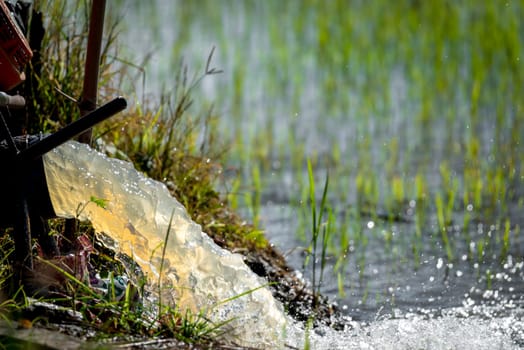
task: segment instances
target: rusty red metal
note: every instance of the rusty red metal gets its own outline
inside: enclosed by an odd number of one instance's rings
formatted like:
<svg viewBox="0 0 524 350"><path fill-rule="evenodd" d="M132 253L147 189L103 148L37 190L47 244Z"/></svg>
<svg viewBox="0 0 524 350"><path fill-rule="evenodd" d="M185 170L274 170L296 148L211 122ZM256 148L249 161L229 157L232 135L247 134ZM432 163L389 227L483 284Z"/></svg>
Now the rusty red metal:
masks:
<svg viewBox="0 0 524 350"><path fill-rule="evenodd" d="M11 90L19 84L25 79L24 72L25 65L31 60L32 52L23 34L13 18L9 9L3 0L0 0L0 89L2 91L7 91Z"/></svg>

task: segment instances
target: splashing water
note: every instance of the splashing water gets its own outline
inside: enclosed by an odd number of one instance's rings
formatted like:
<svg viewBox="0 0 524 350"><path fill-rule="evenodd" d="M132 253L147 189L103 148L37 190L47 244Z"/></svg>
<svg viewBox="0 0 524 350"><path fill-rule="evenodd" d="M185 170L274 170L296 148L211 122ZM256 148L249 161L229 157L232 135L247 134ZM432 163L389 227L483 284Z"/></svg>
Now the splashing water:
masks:
<svg viewBox="0 0 524 350"><path fill-rule="evenodd" d="M188 308L196 312L205 310L209 318L216 323L229 322L225 325L226 335L240 345L273 348L281 346L281 334L287 323L281 307L267 288L258 288L266 283L252 272L243 262L242 257L220 248L202 231L200 226L192 221L183 206L170 195L166 187L161 183L150 179L137 172L130 163L109 158L85 145L72 141L53 150L43 157L46 177L53 207L57 215L63 217L74 217L91 222L96 231L109 235L115 242L114 250L132 256L146 274L151 286L160 280L163 300L167 298L181 308ZM90 201L93 197L106 200L108 205L103 208ZM166 247L165 259L162 266L162 254L164 243ZM171 218L170 234L166 242L166 236ZM223 302L231 298L236 298L228 302Z"/></svg>
<svg viewBox="0 0 524 350"><path fill-rule="evenodd" d="M441 350L515 350L521 348L510 339L511 332L522 332L522 324L519 317L511 316L494 319L468 318L460 318L452 315L431 319L426 319L419 317L414 317L398 319L378 320L366 325L360 325L355 322L347 331L335 331L329 328L320 327L310 331L308 336L309 348L319 350L411 350L416 349ZM291 346L300 349L305 347L304 331L298 326L293 328L297 333L290 332L288 336L298 342Z"/></svg>

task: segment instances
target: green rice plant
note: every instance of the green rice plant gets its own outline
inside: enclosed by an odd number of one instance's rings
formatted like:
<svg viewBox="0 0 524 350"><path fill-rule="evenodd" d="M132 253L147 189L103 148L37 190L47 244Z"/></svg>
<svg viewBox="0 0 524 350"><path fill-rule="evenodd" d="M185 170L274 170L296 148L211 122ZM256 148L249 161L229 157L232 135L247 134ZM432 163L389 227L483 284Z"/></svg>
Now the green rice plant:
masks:
<svg viewBox="0 0 524 350"><path fill-rule="evenodd" d="M488 171L487 178L486 191L488 191L489 208L493 211L499 211L503 212L506 210L507 194L505 174L505 169L497 168L492 170Z"/></svg>
<svg viewBox="0 0 524 350"><path fill-rule="evenodd" d="M309 238L307 233L310 226L310 210L306 204L309 200L309 190L308 186L303 185L304 181L302 178L303 173L299 173L297 176L297 181L300 185L300 196L297 201L297 210L301 213L298 216L298 226L296 232L298 239L303 242L308 242L308 238Z"/></svg>
<svg viewBox="0 0 524 350"><path fill-rule="evenodd" d="M405 194L405 190L404 179L398 176L394 176L391 180L391 185L393 200L394 198L395 203L402 203L405 199L406 198Z"/></svg>
<svg viewBox="0 0 524 350"><path fill-rule="evenodd" d="M363 295L361 300L362 304L365 304L367 301L369 297L369 291L370 293L369 284L368 282L364 282L366 283Z"/></svg>
<svg viewBox="0 0 524 350"><path fill-rule="evenodd" d="M519 242L520 236L520 225L518 224L516 224L513 229L513 237L514 237L513 241L515 242Z"/></svg>
<svg viewBox="0 0 524 350"><path fill-rule="evenodd" d="M334 269L336 270L339 265L339 262L343 262L340 259L345 260L349 252L350 246L349 232L350 226L350 214L349 210L344 213L344 217L338 229L339 236L338 249L335 249L335 253L339 258L336 264ZM332 240L335 242L335 239Z"/></svg>
<svg viewBox="0 0 524 350"><path fill-rule="evenodd" d="M441 194L437 193L435 196L435 204L437 213L438 229L439 227L440 237L445 249L448 261L453 261L453 250L451 246L451 243L448 236L448 219L446 216L446 211Z"/></svg>
<svg viewBox="0 0 524 350"><path fill-rule="evenodd" d="M467 233L469 229L469 225L471 220L471 212L472 212L474 208L469 197L469 192L465 191L463 196L463 200L464 214L463 219L462 228L465 233Z"/></svg>
<svg viewBox="0 0 524 350"><path fill-rule="evenodd" d="M484 261L484 258L486 254L485 249L485 240L483 239L479 239L476 244L477 252L477 261L481 263Z"/></svg>
<svg viewBox="0 0 524 350"><path fill-rule="evenodd" d="M470 232L470 223L472 216L472 212L474 208L470 201L468 197L468 192L464 192L463 202L464 210L463 214L462 231L466 244L468 248L468 258L471 262L473 259L472 238Z"/></svg>
<svg viewBox="0 0 524 350"><path fill-rule="evenodd" d="M251 177L252 181L253 191L248 191L246 194L246 200L251 210L253 226L257 227L259 226L261 203L262 187L260 171L258 165L252 165L252 169Z"/></svg>
<svg viewBox="0 0 524 350"><path fill-rule="evenodd" d="M311 348L310 332L313 327L314 321L312 318L309 318L307 322L306 321L304 336L304 345L303 349L306 350L310 350Z"/></svg>
<svg viewBox="0 0 524 350"><path fill-rule="evenodd" d="M236 210L240 209L238 199L240 190L241 182L241 178L237 176L232 182L230 191L228 189L227 199L230 206L232 210Z"/></svg>
<svg viewBox="0 0 524 350"><path fill-rule="evenodd" d="M485 273L486 283L486 288L487 290L491 290L492 289L492 285L493 275L490 269L487 269Z"/></svg>
<svg viewBox="0 0 524 350"><path fill-rule="evenodd" d="M464 172L463 176L464 186L464 202L465 206L472 205L479 211L482 206L483 185L482 170L480 159L480 140L476 137L472 136L466 145L466 149L464 163Z"/></svg>
<svg viewBox="0 0 524 350"><path fill-rule="evenodd" d="M335 221L335 217L331 208L332 207L327 208L328 213L328 217L322 230L321 253L320 264L321 262L320 271L320 275L318 281L317 293L320 295L320 288L324 280L324 272L326 267L327 257L328 248L330 248L330 244L332 241L332 235L335 230L334 229ZM327 189L327 179L326 177L326 191Z"/></svg>
<svg viewBox="0 0 524 350"><path fill-rule="evenodd" d="M505 222L504 226L504 230L502 240L502 246L500 254L500 260L504 262L507 258L511 245L510 239L511 229L511 224L510 219L506 219Z"/></svg>
<svg viewBox="0 0 524 350"><path fill-rule="evenodd" d="M453 222L453 216L455 205L456 195L458 191L458 180L454 180L456 181L453 181L453 188L448 191L447 196L447 203L445 209L446 224L449 224Z"/></svg>
<svg viewBox="0 0 524 350"><path fill-rule="evenodd" d="M367 247L369 243L368 235L366 235L362 225L364 225L362 221L359 217L361 215L356 215L354 221L352 225L352 233L353 231L352 239L354 246L352 251L354 251L359 278L362 283L366 268L366 261Z"/></svg>
<svg viewBox="0 0 524 350"><path fill-rule="evenodd" d="M361 211L365 212L369 212L372 214L376 214L376 207L379 201L379 195L377 179L373 173L365 171L359 171L356 176L355 180L357 195L357 202L359 207Z"/></svg>
<svg viewBox="0 0 524 350"><path fill-rule="evenodd" d="M423 176L418 172L414 180L414 185L412 197L414 199L409 203L412 210L414 210L414 234L412 238L411 247L414 259L414 265L416 269L420 263L420 254L423 244L423 231L426 226L426 216L428 211L427 204L427 191L428 191L426 182Z"/></svg>
<svg viewBox="0 0 524 350"><path fill-rule="evenodd" d="M337 272L337 283L338 293L341 298L345 298L346 297L345 284L344 286L345 273L343 269L342 270Z"/></svg>
<svg viewBox="0 0 524 350"><path fill-rule="evenodd" d="M307 266L310 258L312 258L312 280L313 290L320 294L320 288L322 284L325 265L326 261L328 244L331 237L331 233L334 217L327 203L327 194L329 183L329 175L326 174L320 205L317 209L315 182L311 161L308 160L307 167L308 167L309 189L310 216L311 222L311 238L307 256L303 266ZM318 281L316 276L317 264L317 260L320 258L320 275ZM326 221L323 221L323 217L326 211L328 212L328 217ZM318 252L320 242L321 245L320 250L320 257ZM314 298L314 303L318 301Z"/></svg>
<svg viewBox="0 0 524 350"><path fill-rule="evenodd" d="M418 172L414 179L415 184L414 189L414 194L413 194L415 202L414 202L416 210L416 217L421 223L425 223L425 216L427 211L428 191L428 186L425 179L423 175Z"/></svg>

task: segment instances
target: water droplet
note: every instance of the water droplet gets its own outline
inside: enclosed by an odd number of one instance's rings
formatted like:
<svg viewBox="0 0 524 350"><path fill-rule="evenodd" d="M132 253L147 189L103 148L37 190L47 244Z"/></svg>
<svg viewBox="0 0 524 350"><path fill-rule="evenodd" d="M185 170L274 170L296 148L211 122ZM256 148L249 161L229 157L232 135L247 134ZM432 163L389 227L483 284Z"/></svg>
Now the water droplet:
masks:
<svg viewBox="0 0 524 350"><path fill-rule="evenodd" d="M443 264L443 259L441 258L440 257L437 261L437 266L436 264L437 269L438 269L442 268Z"/></svg>

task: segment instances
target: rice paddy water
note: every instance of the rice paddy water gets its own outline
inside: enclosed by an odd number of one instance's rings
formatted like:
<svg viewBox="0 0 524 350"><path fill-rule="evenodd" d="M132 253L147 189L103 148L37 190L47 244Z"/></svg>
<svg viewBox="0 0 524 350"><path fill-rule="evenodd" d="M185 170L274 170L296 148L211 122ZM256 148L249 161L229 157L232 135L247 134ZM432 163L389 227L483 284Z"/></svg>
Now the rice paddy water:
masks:
<svg viewBox="0 0 524 350"><path fill-rule="evenodd" d="M523 306L524 286L523 236L524 176L524 89L524 6L522 1L325 1L205 1L193 2L162 0L150 1L119 1L124 20L121 53L136 62L138 53L153 54L144 67L146 75L145 93L176 89L174 81L183 61L194 73L203 68L211 48L215 47L213 64L225 73L204 79L194 93L193 114L204 113L212 104L219 119L214 125L219 135L232 144L225 163L239 172L241 182L223 188L244 215L258 223L275 245L287 255L291 264L311 279L313 265L324 270L321 291L337 303L354 321L353 330L331 338L329 330L309 332L317 348L507 348L524 344ZM331 233L323 263L303 265L311 243L311 197L308 191L308 160L313 166L318 199L329 169L328 211L332 212ZM142 91L143 85L129 83L129 91Z"/></svg>

